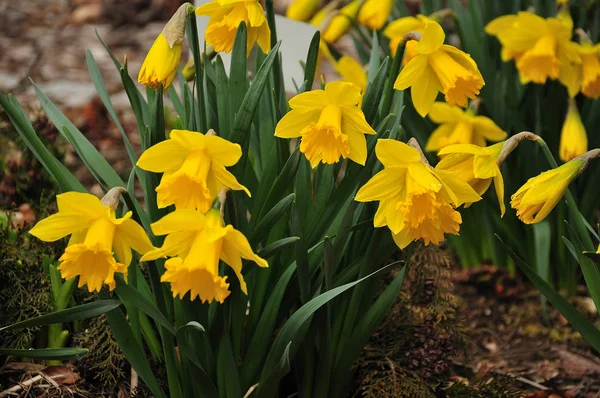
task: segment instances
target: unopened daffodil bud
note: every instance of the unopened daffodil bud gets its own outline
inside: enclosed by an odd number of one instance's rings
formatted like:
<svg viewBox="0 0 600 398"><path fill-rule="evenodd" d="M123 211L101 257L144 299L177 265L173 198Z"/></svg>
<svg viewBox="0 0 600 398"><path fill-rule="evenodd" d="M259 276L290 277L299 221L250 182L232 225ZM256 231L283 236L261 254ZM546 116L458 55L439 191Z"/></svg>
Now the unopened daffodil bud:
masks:
<svg viewBox="0 0 600 398"><path fill-rule="evenodd" d="M176 74L179 65L185 33L186 17L194 12L194 6L188 2L179 7L179 8L167 23L162 31L157 38L146 56L138 75L138 82L146 86L157 89L161 86L165 90L170 86Z"/></svg>
<svg viewBox="0 0 600 398"><path fill-rule="evenodd" d="M322 33L322 37L325 42L332 44L336 42L347 33L352 25L352 21L356 18L361 6L362 0L354 0L342 8L338 13L338 14L332 17L328 25Z"/></svg>
<svg viewBox="0 0 600 398"><path fill-rule="evenodd" d="M586 152L588 148L588 143L587 134L579 113L575 100L572 97L569 102L569 107L565 121L562 128L559 150L559 156L562 161L566 162Z"/></svg>
<svg viewBox="0 0 600 398"><path fill-rule="evenodd" d="M286 10L286 17L293 20L304 21L308 21L315 13L321 6L322 0L293 0Z"/></svg>
<svg viewBox="0 0 600 398"><path fill-rule="evenodd" d="M385 25L391 13L394 2L393 0L366 0L360 9L357 19L360 24L374 30L379 30Z"/></svg>
<svg viewBox="0 0 600 398"><path fill-rule="evenodd" d="M569 185L587 166L590 160L600 156L600 149L595 149L573 159L557 168L546 171L535 177L530 178L511 198L511 207L517 210L517 217L523 222L527 224L533 224L538 223L545 219L562 197Z"/></svg>

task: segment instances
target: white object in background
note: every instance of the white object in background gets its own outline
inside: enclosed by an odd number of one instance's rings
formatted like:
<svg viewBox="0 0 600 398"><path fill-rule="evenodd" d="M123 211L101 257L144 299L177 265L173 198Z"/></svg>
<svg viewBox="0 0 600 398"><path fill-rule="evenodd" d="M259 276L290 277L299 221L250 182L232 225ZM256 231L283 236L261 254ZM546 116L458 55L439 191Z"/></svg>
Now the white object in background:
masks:
<svg viewBox="0 0 600 398"><path fill-rule="evenodd" d="M305 62L308 52L311 40L317 30L315 26L302 22L289 19L279 15L275 15L275 21L278 39L282 42L280 48L284 78L284 83L287 91L295 93L294 80L298 86L302 84L304 77L304 71L299 61ZM196 16L198 28L200 48L204 48L204 33L210 17L206 16ZM230 54L220 53L223 60L227 72L229 72L230 60ZM209 2L211 0L195 0L196 7Z"/></svg>

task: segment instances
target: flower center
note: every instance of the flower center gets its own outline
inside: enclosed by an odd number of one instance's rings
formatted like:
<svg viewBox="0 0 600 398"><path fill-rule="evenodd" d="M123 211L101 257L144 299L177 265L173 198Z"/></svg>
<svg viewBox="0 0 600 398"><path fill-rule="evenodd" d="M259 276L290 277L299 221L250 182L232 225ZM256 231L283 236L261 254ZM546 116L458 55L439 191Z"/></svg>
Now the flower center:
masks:
<svg viewBox="0 0 600 398"><path fill-rule="evenodd" d="M556 56L557 40L553 35L545 35L537 41L534 47L524 53L517 61L517 67L527 82L532 81L536 83L545 83L548 78L555 79L559 77L560 61Z"/></svg>
<svg viewBox="0 0 600 398"><path fill-rule="evenodd" d="M436 74L442 87L442 91L445 95L446 102L451 106L458 105L462 107L467 107L468 103L468 98L473 99L479 94L480 90L483 85L483 81L473 72L467 69L455 60L447 53L441 49L428 55L428 62L430 66Z"/></svg>
<svg viewBox="0 0 600 398"><path fill-rule="evenodd" d="M313 169L321 160L323 163L332 164L338 162L340 157L347 158L349 153L349 147L348 136L342 133L341 128L342 113L341 109L338 105L328 104L322 111L319 119L317 123L311 123L301 131L302 140L301 138L300 150L310 162Z"/></svg>
<svg viewBox="0 0 600 398"><path fill-rule="evenodd" d="M156 190L158 194L158 205L161 208L174 204L178 209L198 209L204 212L211 208L214 197L208 186L208 178L211 167L211 159L205 151L200 149L190 151L180 169L171 174L165 174Z"/></svg>

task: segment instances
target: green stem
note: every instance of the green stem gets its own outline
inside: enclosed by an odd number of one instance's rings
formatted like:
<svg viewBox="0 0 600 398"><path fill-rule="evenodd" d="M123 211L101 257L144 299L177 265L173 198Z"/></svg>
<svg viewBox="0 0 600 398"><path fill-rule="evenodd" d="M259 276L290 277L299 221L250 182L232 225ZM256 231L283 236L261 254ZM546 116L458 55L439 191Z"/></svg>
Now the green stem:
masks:
<svg viewBox="0 0 600 398"><path fill-rule="evenodd" d="M206 112L204 102L203 75L203 71L201 59L197 23L195 14L188 15L188 21L190 28L188 38L194 61L196 94L197 98L196 107L197 127L199 131L205 132L206 124Z"/></svg>

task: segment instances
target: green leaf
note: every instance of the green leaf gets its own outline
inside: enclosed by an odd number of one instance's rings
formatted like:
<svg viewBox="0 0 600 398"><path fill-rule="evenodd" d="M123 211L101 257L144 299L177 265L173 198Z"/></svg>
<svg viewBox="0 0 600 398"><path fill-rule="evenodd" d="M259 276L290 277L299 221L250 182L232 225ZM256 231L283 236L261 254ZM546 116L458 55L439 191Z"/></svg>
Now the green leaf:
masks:
<svg viewBox="0 0 600 398"><path fill-rule="evenodd" d="M258 224L251 233L251 241L256 242L260 241L281 218L295 200L295 194L291 193L282 199L260 220Z"/></svg>
<svg viewBox="0 0 600 398"><path fill-rule="evenodd" d="M40 326L58 323L63 323L95 317L108 312L120 306L120 302L116 300L98 300L92 302L80 305L63 310L53 312L0 328L0 332L8 330Z"/></svg>
<svg viewBox="0 0 600 398"><path fill-rule="evenodd" d="M278 55L279 47L281 43L272 48L267 57L257 72L251 85L245 95L240 107L239 111L236 115L234 122L231 136L229 140L236 143L244 143L248 138L254 114L258 106L260 98L267 82L274 62Z"/></svg>
<svg viewBox="0 0 600 398"><path fill-rule="evenodd" d="M99 176L100 182L104 182L105 186L110 188L118 186L126 186L116 172L107 161L100 153L75 126L56 106L32 81L33 87L40 102L46 113L51 121L74 148L79 156L86 165L92 174Z"/></svg>
<svg viewBox="0 0 600 398"><path fill-rule="evenodd" d="M313 37L309 46L309 50L307 56L305 67L304 81L306 82L305 91L310 91L312 87L314 80L318 61L319 55L320 36L320 32L316 31Z"/></svg>
<svg viewBox="0 0 600 398"><path fill-rule="evenodd" d="M390 67L389 57L386 57L378 70L376 75L372 82L367 87L362 106L362 109L365 115L367 122L374 125L375 119L381 98L383 97L383 92L384 86L388 77L388 71Z"/></svg>
<svg viewBox="0 0 600 398"><path fill-rule="evenodd" d="M294 244L300 240L300 237L296 236L293 236L285 238L276 241L263 248L258 254L262 258L266 259L276 254L281 250L289 246Z"/></svg>
<svg viewBox="0 0 600 398"><path fill-rule="evenodd" d="M117 308L104 314L111 329L113 335L122 352L133 368L148 387L154 396L160 398L166 398L166 397L151 369L147 355L133 333L130 326L121 309ZM101 292L101 296L108 297L107 292Z"/></svg>
<svg viewBox="0 0 600 398"><path fill-rule="evenodd" d="M125 282L122 277L116 276L116 284L115 293L125 302L134 306L148 315L161 325L168 331L173 334L175 334L174 327L166 318L156 305L147 299L135 288Z"/></svg>
<svg viewBox="0 0 600 398"><path fill-rule="evenodd" d="M550 302L582 336L596 351L600 353L600 331L567 301L555 291L552 287L536 274L534 270L506 245L498 235L496 235L511 257L512 257L519 268L535 286L539 290L547 297Z"/></svg>
<svg viewBox="0 0 600 398"><path fill-rule="evenodd" d="M196 351L190 341L188 336L192 333L200 333L206 341L206 332L203 326L197 322L193 321L177 329L177 333L176 333L179 352L190 360L197 368L193 375L198 379L195 380L202 396L209 397L218 397L218 391L212 380L206 371L200 360L196 355Z"/></svg>
<svg viewBox="0 0 600 398"><path fill-rule="evenodd" d="M278 387L280 381L282 377L286 375L291 369L290 360L290 348L292 343L290 341L286 347L279 361L270 374L261 379L261 383L259 385L260 389L255 396L261 397L260 392L261 390L270 391L276 391ZM271 397L267 395L265 398Z"/></svg>
<svg viewBox="0 0 600 398"><path fill-rule="evenodd" d="M236 34L231 56L229 85L230 93L231 109L234 113L234 117L238 116L242 102L247 92L248 88L247 55L246 57L247 29L245 22L242 21L238 27Z"/></svg>
<svg viewBox="0 0 600 398"><path fill-rule="evenodd" d="M73 174L60 162L56 158L48 149L37 135L25 113L18 103L14 96L10 95L7 97L0 93L0 104L5 110L16 130L25 143L44 168L57 183L61 191L65 192L68 191L87 192L85 188Z"/></svg>
<svg viewBox="0 0 600 398"><path fill-rule="evenodd" d="M347 343L342 347L342 351L338 352L334 370L333 379L331 383L333 389L340 388L347 382L348 364L353 363L360 355L364 346L367 344L368 340L380 324L398 296L402 286L407 267L405 266L378 297L365 314L357 323L352 334Z"/></svg>
<svg viewBox="0 0 600 398"><path fill-rule="evenodd" d="M219 344L219 349L217 355L217 372L219 392L221 397L232 398L237 398L242 396L242 394L237 365L233 354L230 337L228 333L224 333Z"/></svg>
<svg viewBox="0 0 600 398"><path fill-rule="evenodd" d="M38 360L69 360L78 358L88 353L88 350L83 348L74 348L58 348L36 349L4 349L0 348L0 355L17 357L18 358L28 358Z"/></svg>
<svg viewBox="0 0 600 398"><path fill-rule="evenodd" d="M533 225L536 270L538 274L545 282L550 283L550 264L551 244L552 240L550 223L546 219L543 222ZM542 296L542 308L545 319L548 319L546 297Z"/></svg>
<svg viewBox="0 0 600 398"><path fill-rule="evenodd" d="M318 309L336 297L388 267L388 265L354 282L346 284L328 291L314 298L305 304L300 308L283 324L272 345L263 368L257 394L266 397L275 396L275 391L266 389L261 383L273 372L291 341L290 354L290 358L293 358L301 342L297 339L305 324Z"/></svg>
<svg viewBox="0 0 600 398"><path fill-rule="evenodd" d="M379 43L378 39L377 30L373 30L372 34L371 47L371 52L370 56L369 63L368 83L369 85L373 83L376 77L375 72L380 68L381 64L379 49Z"/></svg>
<svg viewBox="0 0 600 398"><path fill-rule="evenodd" d="M107 111L113 120L122 137L124 144L132 165L135 165L137 161L137 156L125 131L118 118L113 106L108 92L97 64L92 54L89 49L86 49L86 60L90 76L98 94Z"/></svg>

